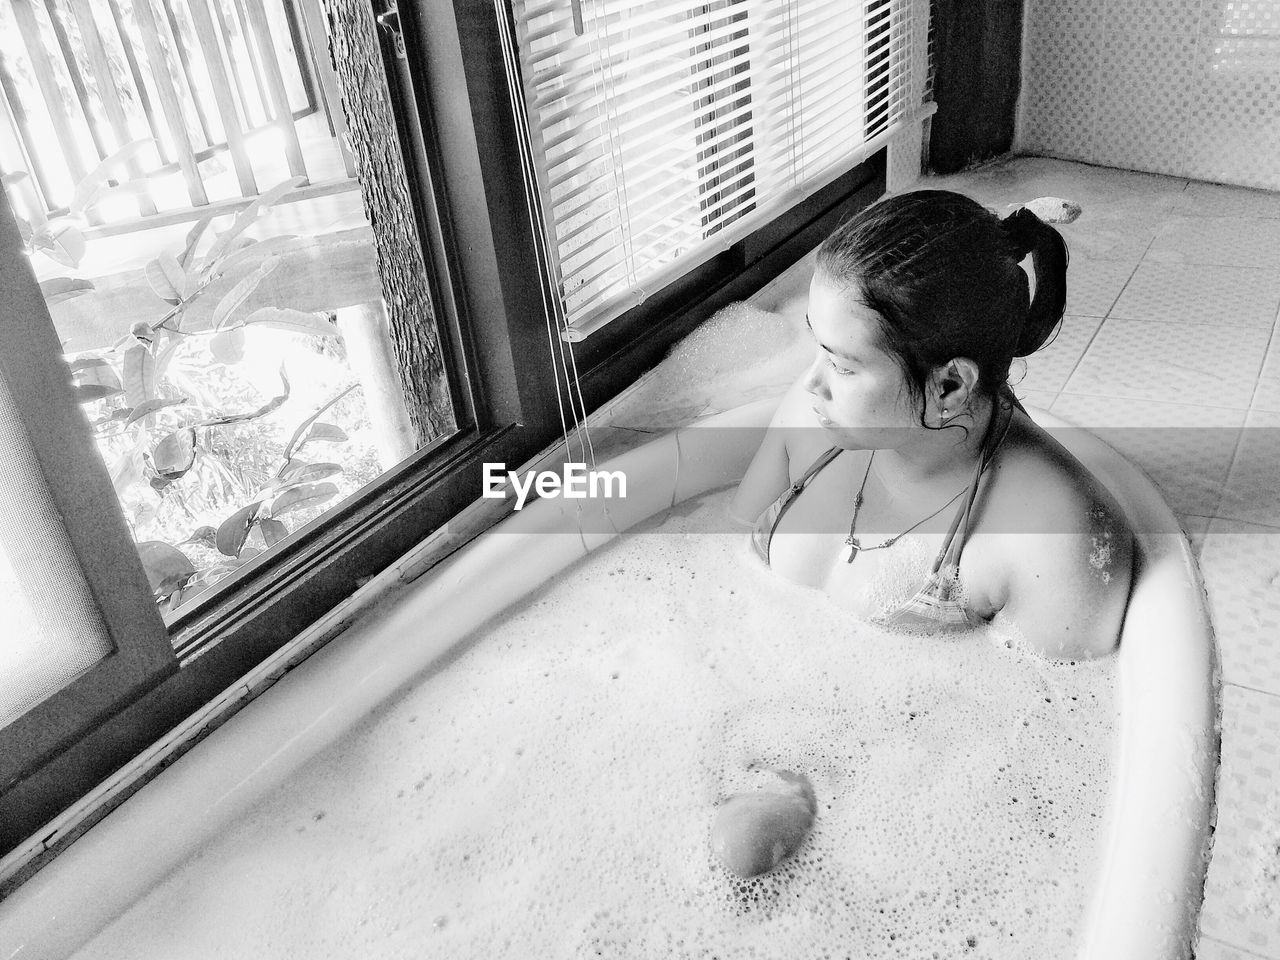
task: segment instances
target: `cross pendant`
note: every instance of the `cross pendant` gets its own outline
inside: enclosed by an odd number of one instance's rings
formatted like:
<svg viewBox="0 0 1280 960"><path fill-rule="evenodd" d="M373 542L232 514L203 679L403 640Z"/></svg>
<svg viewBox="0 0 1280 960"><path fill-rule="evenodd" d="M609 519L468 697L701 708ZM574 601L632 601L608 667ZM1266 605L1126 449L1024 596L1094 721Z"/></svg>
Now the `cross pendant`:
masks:
<svg viewBox="0 0 1280 960"><path fill-rule="evenodd" d="M861 548L857 537L851 535L845 539L845 543L849 550L848 555L846 559L846 563L852 563L858 554Z"/></svg>

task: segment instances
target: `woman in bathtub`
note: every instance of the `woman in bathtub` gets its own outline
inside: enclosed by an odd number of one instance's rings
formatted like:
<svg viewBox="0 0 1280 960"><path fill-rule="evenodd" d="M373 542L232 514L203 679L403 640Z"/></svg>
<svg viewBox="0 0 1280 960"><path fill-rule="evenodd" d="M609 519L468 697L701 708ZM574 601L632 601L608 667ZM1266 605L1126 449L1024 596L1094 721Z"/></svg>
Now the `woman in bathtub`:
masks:
<svg viewBox="0 0 1280 960"><path fill-rule="evenodd" d="M1058 327L1064 311L1067 250L1060 233L1023 209L1002 220L968 197L941 191L920 191L884 199L841 226L821 247L810 292L808 326L817 348L813 364L786 395L733 500L732 514L753 527L752 541L763 560L788 579L820 589L877 622L912 630L964 629L1002 615L1032 648L1050 657L1072 659L1107 654L1117 643L1133 570L1133 535L1108 492L1062 447L1028 418L1005 385L1011 361L1041 348ZM1035 279L1033 298L1021 261L1030 255Z"/></svg>

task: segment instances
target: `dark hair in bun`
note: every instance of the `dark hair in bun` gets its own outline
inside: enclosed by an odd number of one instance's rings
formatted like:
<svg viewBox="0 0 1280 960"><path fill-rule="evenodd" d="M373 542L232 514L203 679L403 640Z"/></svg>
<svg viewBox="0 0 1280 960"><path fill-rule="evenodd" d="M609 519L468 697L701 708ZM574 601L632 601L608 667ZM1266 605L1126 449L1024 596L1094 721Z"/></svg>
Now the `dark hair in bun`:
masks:
<svg viewBox="0 0 1280 960"><path fill-rule="evenodd" d="M916 399L922 399L927 378L934 368L957 357L970 357L980 370L979 389L994 395L1006 380L1012 358L1030 354L1046 343L1060 324L1065 309L1067 248L1059 232L1022 207L1003 220L971 198L949 191L924 190L887 197L842 224L819 248L818 271L853 295L880 316L882 346L899 358ZM1030 255L1037 289L1031 299L1027 275L1018 264Z"/></svg>

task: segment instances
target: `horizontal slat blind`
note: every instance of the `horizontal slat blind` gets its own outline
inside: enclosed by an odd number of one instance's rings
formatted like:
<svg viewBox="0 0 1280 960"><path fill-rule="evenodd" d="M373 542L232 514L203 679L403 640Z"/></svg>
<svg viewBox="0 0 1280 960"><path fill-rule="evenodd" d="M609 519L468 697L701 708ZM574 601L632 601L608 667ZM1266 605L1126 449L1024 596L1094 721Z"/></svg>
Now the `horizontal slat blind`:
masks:
<svg viewBox="0 0 1280 960"><path fill-rule="evenodd" d="M782 201L795 202L860 161L870 142L913 113L922 98L915 25L923 0L580 0L581 35L575 32L574 0L512 0L526 119L547 250L566 326L586 331L632 307L687 265L689 269L778 213Z"/></svg>

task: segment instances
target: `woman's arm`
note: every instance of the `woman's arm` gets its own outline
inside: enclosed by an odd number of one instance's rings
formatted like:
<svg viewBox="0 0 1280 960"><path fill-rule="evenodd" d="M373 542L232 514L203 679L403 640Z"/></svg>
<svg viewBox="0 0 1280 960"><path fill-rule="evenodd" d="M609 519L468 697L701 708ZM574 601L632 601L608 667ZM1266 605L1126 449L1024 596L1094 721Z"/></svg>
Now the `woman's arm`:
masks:
<svg viewBox="0 0 1280 960"><path fill-rule="evenodd" d="M750 526L790 482L790 461L787 444L787 432L796 425L797 405L804 403L805 391L798 380L784 396L776 411L761 445L747 469L730 505L729 514L733 521Z"/></svg>

